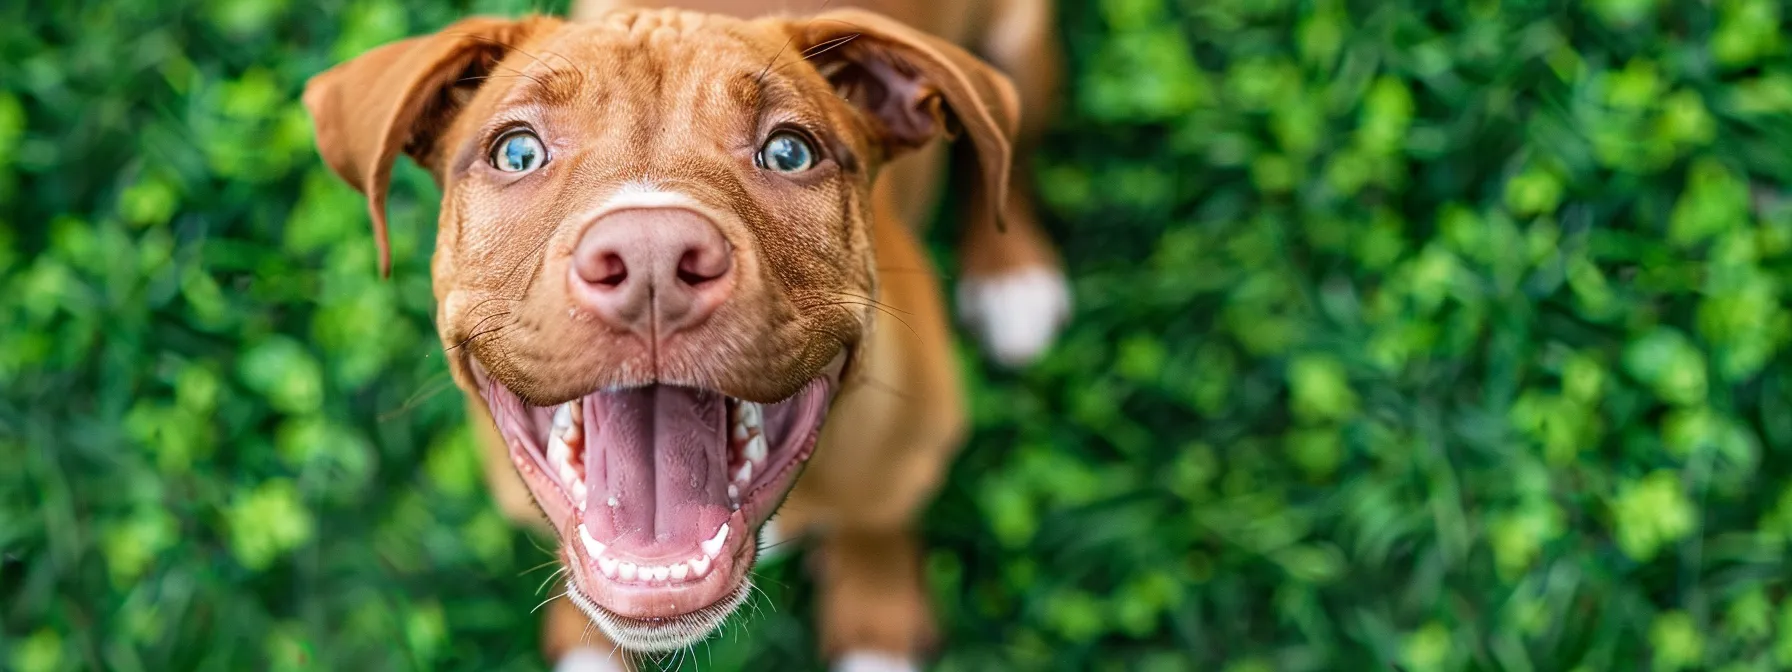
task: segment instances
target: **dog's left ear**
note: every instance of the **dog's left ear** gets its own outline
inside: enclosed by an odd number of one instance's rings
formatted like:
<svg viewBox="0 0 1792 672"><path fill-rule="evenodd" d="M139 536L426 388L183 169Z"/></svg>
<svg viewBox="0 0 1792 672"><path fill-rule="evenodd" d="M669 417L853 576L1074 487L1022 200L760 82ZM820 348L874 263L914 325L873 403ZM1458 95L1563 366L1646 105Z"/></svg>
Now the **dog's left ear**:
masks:
<svg viewBox="0 0 1792 672"><path fill-rule="evenodd" d="M1013 141L1019 127L1019 99L1010 80L992 66L955 45L884 16L867 11L843 9L804 18L781 19L791 37L790 55L811 62L842 96L864 112L874 140L887 160L921 147L936 137L956 135L956 127L962 128L976 148L983 179L987 182L996 220L999 224L1011 167Z"/></svg>
<svg viewBox="0 0 1792 672"><path fill-rule="evenodd" d="M439 148L435 142L500 60L534 32L559 24L561 20L542 16L512 20L478 17L459 21L434 34L411 38L384 45L311 78L302 99L312 117L319 153L334 172L368 198L382 277L390 273L385 204L393 164L401 150L428 169Z"/></svg>

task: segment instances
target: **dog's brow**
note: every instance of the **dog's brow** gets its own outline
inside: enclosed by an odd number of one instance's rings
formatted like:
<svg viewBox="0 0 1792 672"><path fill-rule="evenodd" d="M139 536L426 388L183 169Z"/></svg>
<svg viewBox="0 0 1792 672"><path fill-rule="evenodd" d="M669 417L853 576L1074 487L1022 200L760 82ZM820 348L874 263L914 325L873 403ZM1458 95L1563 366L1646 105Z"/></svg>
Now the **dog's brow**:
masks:
<svg viewBox="0 0 1792 672"><path fill-rule="evenodd" d="M757 113L763 114L768 96L768 89L765 82L756 80L752 74L743 74L730 80L727 87L727 94L730 98L748 108L753 109Z"/></svg>
<svg viewBox="0 0 1792 672"><path fill-rule="evenodd" d="M573 103L579 93L585 80L583 71L567 66L548 67L547 71L539 74L531 73L529 81L523 84L522 94L529 99L537 100L546 105L560 105Z"/></svg>

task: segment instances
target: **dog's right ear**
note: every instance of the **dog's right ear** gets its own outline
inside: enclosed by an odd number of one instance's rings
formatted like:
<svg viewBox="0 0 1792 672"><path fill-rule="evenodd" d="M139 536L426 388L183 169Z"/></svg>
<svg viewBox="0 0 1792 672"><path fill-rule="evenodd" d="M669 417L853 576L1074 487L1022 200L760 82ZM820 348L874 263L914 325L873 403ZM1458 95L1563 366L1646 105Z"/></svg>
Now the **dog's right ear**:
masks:
<svg viewBox="0 0 1792 672"><path fill-rule="evenodd" d="M990 216L999 228L1011 170L1013 143L1019 127L1019 98L1010 79L995 67L950 42L928 34L883 15L859 9L837 9L805 18L777 19L791 36L789 46L797 59L811 63L835 88L839 96L861 109L886 160L915 150L938 137L950 137L961 127L975 147L981 172L992 196Z"/></svg>
<svg viewBox="0 0 1792 672"><path fill-rule="evenodd" d="M367 198L378 250L381 276L390 275L390 257L385 207L393 163L401 150L429 169L437 136L449 127L455 116L499 61L532 35L559 24L561 20L544 16L510 20L479 17L458 21L439 32L384 45L311 78L302 98L313 120L318 149L328 167Z"/></svg>

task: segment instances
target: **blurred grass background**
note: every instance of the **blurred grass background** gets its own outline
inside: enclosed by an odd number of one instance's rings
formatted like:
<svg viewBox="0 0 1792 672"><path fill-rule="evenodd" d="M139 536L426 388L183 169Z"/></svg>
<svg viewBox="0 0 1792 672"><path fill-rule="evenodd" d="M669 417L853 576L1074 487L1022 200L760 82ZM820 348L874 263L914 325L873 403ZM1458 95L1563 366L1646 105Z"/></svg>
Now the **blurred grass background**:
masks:
<svg viewBox="0 0 1792 672"><path fill-rule="evenodd" d="M1060 9L1072 71L1068 101L1040 169L1053 230L1067 251L1080 309L1060 348L1025 374L995 372L968 349L977 431L927 521L929 577L948 639L943 669L1495 670L1767 670L1792 668L1787 541L1792 532L1791 209L1778 191L1792 182L1792 72L1786 6L1773 0L1389 0L1064 0ZM0 603L0 667L15 670L538 669L536 606L549 555L492 510L431 327L427 265L437 193L423 172L402 161L392 205L395 278L379 281L362 200L320 166L297 95L307 77L362 50L472 14L564 10L523 0L118 0L7 3L0 10ZM816 666L799 561L766 569L766 593L744 624L685 662L706 669Z"/></svg>

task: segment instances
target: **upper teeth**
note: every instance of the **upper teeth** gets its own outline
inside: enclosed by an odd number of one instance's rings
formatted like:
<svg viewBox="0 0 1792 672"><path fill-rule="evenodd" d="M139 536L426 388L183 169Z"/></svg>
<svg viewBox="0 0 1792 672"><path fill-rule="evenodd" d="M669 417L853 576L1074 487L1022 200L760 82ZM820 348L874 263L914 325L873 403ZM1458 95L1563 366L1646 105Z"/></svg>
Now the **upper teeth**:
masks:
<svg viewBox="0 0 1792 672"><path fill-rule="evenodd" d="M573 450L583 448L583 424L582 411L578 406L579 402L575 400L560 405L555 409L548 438L546 451L550 470L558 476L574 506L581 511L585 508L588 489L582 473L572 465Z"/></svg>
<svg viewBox="0 0 1792 672"><path fill-rule="evenodd" d="M763 410L760 404L741 400L734 408L731 436L732 446L741 456L741 463L731 475L731 483L728 490L731 509L738 510L741 495L749 491L754 472L762 468L769 451L763 428Z"/></svg>

